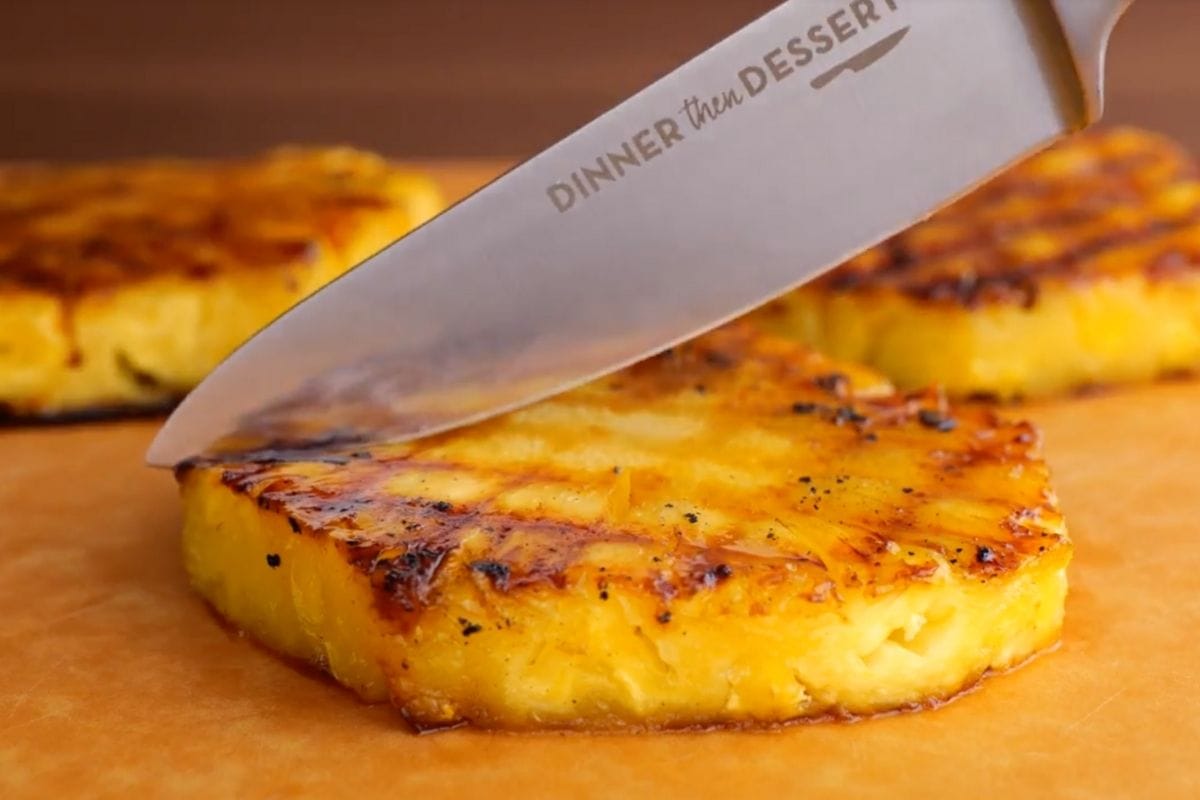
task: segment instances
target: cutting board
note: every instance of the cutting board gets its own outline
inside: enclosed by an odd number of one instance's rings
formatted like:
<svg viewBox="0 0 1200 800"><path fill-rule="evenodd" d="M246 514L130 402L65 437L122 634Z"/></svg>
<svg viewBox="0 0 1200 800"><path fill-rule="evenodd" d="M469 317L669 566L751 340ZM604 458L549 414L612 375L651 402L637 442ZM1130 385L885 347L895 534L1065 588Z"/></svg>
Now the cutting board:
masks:
<svg viewBox="0 0 1200 800"><path fill-rule="evenodd" d="M390 708L367 706L324 677L275 657L223 625L189 589L180 562L177 501L171 475L141 466L157 420L0 431L0 797L413 797L672 797L1006 798L1200 797L1200 387L1199 380L1139 387L1015 409L1039 422L1077 547L1062 647L938 710L847 724L801 725L777 732L676 734L652 736L508 735L461 730L415 737ZM426 164L456 197L497 172L499 164Z"/></svg>

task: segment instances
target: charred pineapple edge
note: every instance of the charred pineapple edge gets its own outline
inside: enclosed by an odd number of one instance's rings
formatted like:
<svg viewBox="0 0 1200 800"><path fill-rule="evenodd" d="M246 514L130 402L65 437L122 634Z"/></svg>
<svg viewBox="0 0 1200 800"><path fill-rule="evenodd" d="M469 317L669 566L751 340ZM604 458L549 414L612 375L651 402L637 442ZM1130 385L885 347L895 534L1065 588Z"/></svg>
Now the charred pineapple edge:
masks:
<svg viewBox="0 0 1200 800"><path fill-rule="evenodd" d="M19 284L0 285L0 423L71 422L160 413L171 408L220 361L267 322L438 213L444 205L439 187L424 175L395 169L379 192L395 206L360 219L350 240L339 246L318 237L302 256L275 264L198 276L166 274L143 277L73 295Z"/></svg>
<svg viewBox="0 0 1200 800"><path fill-rule="evenodd" d="M371 581L336 550L347 545L324 533L297 532L286 515L262 508L253 496L237 494L222 484L220 467L181 471L184 561L193 586L227 620L271 648L322 669L368 702L390 701L417 731L464 724L501 729L651 730L720 727L764 727L805 720L857 718L936 705L1056 644L1061 630L1072 548L1064 530L1056 531L1055 546L1006 573L985 579L954 573L946 563L924 582L839 590L824 597L789 597L777 590L769 608L760 607L752 580L733 575L710 591L675 599L665 615L657 598L634 587L609 586L602 601L596 594L596 569L582 565L562 584L499 590L452 553L440 567L438 581L460 583L449 604L428 606L415 626L396 626L379 613Z"/></svg>
<svg viewBox="0 0 1200 800"><path fill-rule="evenodd" d="M350 266L374 254L393 240L397 226L382 221L365 227L346 258L329 253L314 260L287 263L269 268L197 279L164 276L101 290L73 300L21 289L0 292L0 342L25 359L0 357L0 418L36 421L106 416L105 409L117 414L171 407L217 363L269 319L312 293Z"/></svg>

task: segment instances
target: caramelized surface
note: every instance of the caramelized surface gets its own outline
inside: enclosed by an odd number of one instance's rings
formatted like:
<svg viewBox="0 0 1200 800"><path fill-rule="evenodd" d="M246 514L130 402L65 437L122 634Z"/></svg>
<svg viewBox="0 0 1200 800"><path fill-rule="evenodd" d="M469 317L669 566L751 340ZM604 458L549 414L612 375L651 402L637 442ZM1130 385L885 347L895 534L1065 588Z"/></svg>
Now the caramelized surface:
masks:
<svg viewBox="0 0 1200 800"><path fill-rule="evenodd" d="M1025 162L938 214L759 311L755 318L770 328L801 339L836 357L871 364L904 389L940 384L953 395L982 395L1004 399L1056 394L1098 385L1151 379L1200 367L1200 185L1193 160L1164 137L1129 128L1080 134Z"/></svg>
<svg viewBox="0 0 1200 800"><path fill-rule="evenodd" d="M162 407L177 399L241 342L288 307L437 212L441 200L430 182L396 169L375 155L344 149L280 149L255 159L225 162L151 161L81 166L28 165L0 168L0 410L18 417L76 417Z"/></svg>
<svg viewBox="0 0 1200 800"><path fill-rule="evenodd" d="M193 581L226 616L279 649L315 661L371 699L389 697L419 726L468 721L483 725L668 726L738 722L768 723L827 714L871 713L946 698L990 669L1010 667L1056 637L1070 549L1033 428L980 408L950 409L937 394L895 395L862 371L849 371L795 345L738 328L724 330L586 387L467 430L411 443L311 451L269 451L186 464L179 469L188 515L184 542ZM358 619L339 633L311 620Z"/></svg>
<svg viewBox="0 0 1200 800"><path fill-rule="evenodd" d="M665 591L694 591L707 580L705 559L743 560L761 574L787 571L807 592L831 576L821 555L865 585L911 579L936 569L935 554L966 574L999 574L1017 567L1047 544L1024 524L1056 526L1061 520L1043 486L1034 480L1006 498L989 537L955 529L955 515L939 520L941 506L970 491L970 478L1016 470L1042 473L1039 436L1029 423L1008 423L986 408L951 410L937 394L856 396L850 377L816 355L736 328L701 340L577 391L469 430L406 444L363 446L312 455L302 450L262 451L231 463L216 462L223 484L235 493L252 495L261 507L288 513L304 531L337 539L357 566L372 575L381 609L418 612L444 556L459 549L466 534L483 535L480 546L510 590L535 582L559 584L592 544L636 541L655 548L633 576L611 575L609 581L642 580L674 568ZM840 527L817 539L790 534L779 513L801 522L835 516ZM922 552L898 557L885 551L888 541ZM577 500L578 508L549 507L555 496ZM405 570L407 553L420 553L419 564ZM895 450L904 450L913 461L897 464ZM654 566L653 555L670 556L668 566ZM900 487L892 469L913 478ZM992 550L987 559L974 558L980 546Z"/></svg>
<svg viewBox="0 0 1200 800"><path fill-rule="evenodd" d="M965 198L883 244L855 258L817 282L822 289L834 292L898 291L924 302L975 307L992 303L1007 303L1030 307L1036 305L1040 288L1048 281L1079 282L1136 273L1162 277L1200 269L1200 183L1195 162L1180 147L1163 137L1130 128L1083 133L1022 163Z"/></svg>
<svg viewBox="0 0 1200 800"><path fill-rule="evenodd" d="M0 169L0 290L18 288L70 296L160 276L178 276L203 281L223 272L276 267L322 258L322 250L345 251L369 217L405 204L410 199L396 189L405 179L380 157L348 149L279 149L257 159L223 162L163 160L80 166L17 165ZM415 209L414 217L427 217L431 209Z"/></svg>

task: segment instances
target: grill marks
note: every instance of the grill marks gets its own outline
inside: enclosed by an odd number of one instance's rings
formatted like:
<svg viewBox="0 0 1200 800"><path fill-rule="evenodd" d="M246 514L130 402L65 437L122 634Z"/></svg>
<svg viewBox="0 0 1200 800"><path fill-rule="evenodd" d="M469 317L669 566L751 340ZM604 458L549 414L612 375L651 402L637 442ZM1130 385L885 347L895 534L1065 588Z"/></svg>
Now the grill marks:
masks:
<svg viewBox="0 0 1200 800"><path fill-rule="evenodd" d="M316 260L317 242L312 240L255 238L251 232L225 234L218 238L207 233L208 225L195 223L164 229L145 217L113 223L80 241L31 238L20 242L15 250L0 258L0 283L70 298L89 292L168 274L203 280L232 267L258 269L268 267L310 263Z"/></svg>
<svg viewBox="0 0 1200 800"><path fill-rule="evenodd" d="M281 149L250 160L202 162L154 160L81 166L0 167L0 303L17 302L18 314L50 314L56 329L46 335L53 349L34 348L34 369L43 377L24 389L19 381L7 415L34 419L65 404L68 416L88 404L87 390L101 392L91 400L96 418L120 415L126 402L131 409L175 402L191 386L179 386L110 354L104 344L110 340L130 355L151 362L140 350L161 348L157 341L170 334L189 344L173 354L184 375L200 374L228 338L186 315L147 315L135 328L121 327L115 316L121 307L144 302L138 291L156 294L164 308L176 303L222 306L222 323L253 330L294 301L344 270L384 230L404 231L411 221L408 210L432 200L430 190L409 180L378 157L345 149ZM98 340L86 339L100 328L108 329ZM104 388L114 376L121 384ZM240 297L228 303L227 291Z"/></svg>
<svg viewBox="0 0 1200 800"><path fill-rule="evenodd" d="M1197 166L1176 145L1158 136L1127 130L1081 135L1014 169L958 203L830 273L817 284L833 292L896 290L916 300L975 308L993 302L1033 307L1038 301L1039 285L1048 280L1080 281L1137 271L1154 278L1200 269L1200 187L1196 180ZM1155 267L1165 262L1172 266L1167 274Z"/></svg>
<svg viewBox="0 0 1200 800"><path fill-rule="evenodd" d="M1027 424L1005 422L990 408L975 406L949 412L942 397L934 392L872 398L857 394L858 381L797 347L732 327L612 378L550 401L562 414L503 417L466 431L400 445L334 442L210 459L180 468L220 470L220 481L281 518L291 534L331 538L348 563L371 580L380 612L401 626L412 625L423 608L436 604L443 581L470 579L484 592L502 595L532 588L554 591L587 584L590 597L602 578L604 593L653 590L667 613L673 598L720 591L731 581L786 587L818 603L837 595L838 588L928 579L949 554L986 545L997 557L991 560L956 559L955 569L995 576L1016 568L1047 541L1028 532L1042 530L1038 518L1011 514L1040 504L1042 482L1033 481L1026 492L1005 484L993 539L983 541L920 514L929 502L961 499L980 512L979 475L1013 470L1040 475L1038 436ZM668 430L676 419L689 423L674 435L642 438L600 421L580 427L581 419L623 419L626 413L654 414ZM920 465L901 478L882 468L866 431ZM617 517L566 497L601 497L622 482L630 511ZM578 461L584 441L588 449L618 448L583 465ZM589 553L633 552L632 556L591 563ZM699 375L712 386L700 399L688 389ZM512 441L537 442L528 452L512 448ZM813 406L807 414L793 411L797 403Z"/></svg>
<svg viewBox="0 0 1200 800"><path fill-rule="evenodd" d="M0 285L70 298L167 274L194 280L208 280L218 273L279 267L306 268L320 259L326 246L338 252L367 220L393 208L387 163L376 157L344 150L312 151L280 150L255 160L208 163L149 161L113 165L0 170Z"/></svg>
<svg viewBox="0 0 1200 800"><path fill-rule="evenodd" d="M271 460L237 466L226 464L221 473L221 482L235 492L250 495L261 509L286 516L290 531L334 539L350 565L370 578L381 612L402 624L412 624L416 614L436 601L439 574L455 560L454 569L466 568L485 576L495 590L505 592L540 583L563 588L569 571L587 545L602 542L644 543L640 536L599 525L495 511L489 501L457 503L390 493L385 484L404 469L420 471L430 467L426 461L403 459L341 461L336 455L326 455L326 461L306 460L304 451L296 451L296 461ZM465 540L481 538L488 556L460 564L467 556L455 559ZM326 481L338 483L337 490L323 488ZM181 474L197 467L182 468Z"/></svg>

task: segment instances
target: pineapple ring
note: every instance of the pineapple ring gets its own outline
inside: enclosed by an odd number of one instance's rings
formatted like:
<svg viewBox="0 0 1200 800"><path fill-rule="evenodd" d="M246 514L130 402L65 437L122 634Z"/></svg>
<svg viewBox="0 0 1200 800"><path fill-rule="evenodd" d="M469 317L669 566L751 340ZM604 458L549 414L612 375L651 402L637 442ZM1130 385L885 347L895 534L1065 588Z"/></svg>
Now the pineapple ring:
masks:
<svg viewBox="0 0 1200 800"><path fill-rule="evenodd" d="M369 701L389 700L419 729L465 723L498 728L652 729L718 725L771 725L802 719L864 715L935 704L1055 643L1060 630L1071 548L1033 428L980 407L952 410L936 394L898 395L862 369L841 367L797 345L737 325L574 391L465 430L410 443L213 456L180 465L186 566L196 588L226 618L279 652L317 664Z"/></svg>
<svg viewBox="0 0 1200 800"><path fill-rule="evenodd" d="M161 408L182 396L235 347L288 307L439 211L440 197L430 181L398 171L376 155L338 148L318 150L280 149L256 159L238 162L153 161L72 167L25 166L0 169L0 416L59 418Z"/></svg>
<svg viewBox="0 0 1200 800"><path fill-rule="evenodd" d="M1194 162L1178 147L1163 138L1132 128L1080 135L1027 161L945 210L758 312L755 318L773 331L799 338L836 357L870 364L905 389L940 384L957 396L983 395L1004 399L1049 395L1099 385L1149 379L1200 368L1200 187Z"/></svg>

